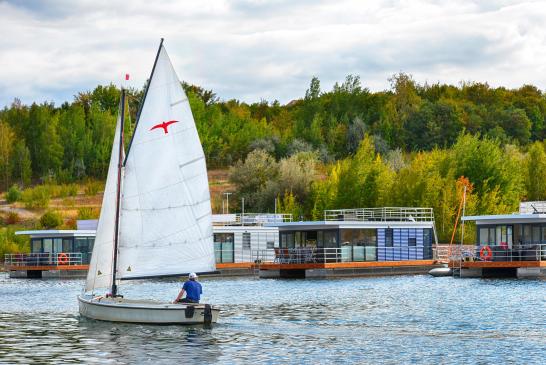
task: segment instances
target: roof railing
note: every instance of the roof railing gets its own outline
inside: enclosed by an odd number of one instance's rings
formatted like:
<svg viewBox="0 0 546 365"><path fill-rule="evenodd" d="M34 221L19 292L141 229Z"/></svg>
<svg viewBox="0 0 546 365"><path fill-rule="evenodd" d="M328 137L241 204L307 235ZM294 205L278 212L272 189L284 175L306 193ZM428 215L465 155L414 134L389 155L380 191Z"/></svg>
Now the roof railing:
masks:
<svg viewBox="0 0 546 365"><path fill-rule="evenodd" d="M213 215L213 224L217 226L242 225L262 225L271 223L275 223L292 222L293 218L292 214L276 213L238 213L236 214L227 214Z"/></svg>
<svg viewBox="0 0 546 365"><path fill-rule="evenodd" d="M434 214L432 208L395 207L384 207L380 208L364 208L348 209L326 210L324 212L324 221L358 221L383 222L387 221L398 222L434 222Z"/></svg>

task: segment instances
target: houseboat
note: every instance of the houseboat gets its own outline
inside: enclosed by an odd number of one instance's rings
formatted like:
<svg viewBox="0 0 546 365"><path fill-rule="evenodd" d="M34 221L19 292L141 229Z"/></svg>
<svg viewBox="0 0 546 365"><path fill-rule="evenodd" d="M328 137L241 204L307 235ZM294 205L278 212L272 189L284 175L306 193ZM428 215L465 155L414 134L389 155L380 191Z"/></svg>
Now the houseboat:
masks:
<svg viewBox="0 0 546 365"><path fill-rule="evenodd" d="M468 216L462 218L463 222L476 222L476 244L470 248L462 246L452 258L450 264L461 277L507 277L530 278L546 277L546 202L522 202L517 213L501 215Z"/></svg>
<svg viewBox="0 0 546 365"><path fill-rule="evenodd" d="M16 235L28 235L30 239L30 254L5 254L5 265L11 277L25 278L60 277L85 277L89 266L97 224L97 220L78 221L78 230L47 230L17 231ZM278 227L265 225L292 221L292 214L247 213L245 214L223 214L213 215L213 224L214 244L217 268L223 275L241 275L254 274L253 270L256 263L275 260L275 248L279 247Z"/></svg>
<svg viewBox="0 0 546 365"><path fill-rule="evenodd" d="M275 250L275 260L260 267L260 277L322 277L352 275L371 275L425 273L437 264L433 256L433 246L437 244L433 208L393 207L332 210L324 210L324 221L314 221L286 222L274 224L278 228L280 247Z"/></svg>
<svg viewBox="0 0 546 365"><path fill-rule="evenodd" d="M279 230L276 224L292 222L292 214L252 213L236 214L221 214L213 215L213 228L216 263L217 269L224 275L235 275L254 274L253 269L262 262L275 261L275 251L279 246Z"/></svg>
<svg viewBox="0 0 546 365"><path fill-rule="evenodd" d="M77 230L40 230L18 231L15 235L28 235L30 239L30 253L6 254L4 260L5 267L11 278L45 278L54 277L58 278L71 277L85 277L88 269L95 237L96 221L87 221L79 220L77 224Z"/></svg>
<svg viewBox="0 0 546 365"><path fill-rule="evenodd" d="M332 210L325 210L323 221L293 221L291 214L254 213L213 215L213 235L217 269L223 275L258 275L265 278L274 277L316 277L407 274L425 273L439 265L433 253L433 247L437 245L433 208L401 208L385 207ZM90 259L97 221L78 222L78 230L21 231L16 233L31 236L31 254L6 255L5 262L11 277L40 277L85 275Z"/></svg>

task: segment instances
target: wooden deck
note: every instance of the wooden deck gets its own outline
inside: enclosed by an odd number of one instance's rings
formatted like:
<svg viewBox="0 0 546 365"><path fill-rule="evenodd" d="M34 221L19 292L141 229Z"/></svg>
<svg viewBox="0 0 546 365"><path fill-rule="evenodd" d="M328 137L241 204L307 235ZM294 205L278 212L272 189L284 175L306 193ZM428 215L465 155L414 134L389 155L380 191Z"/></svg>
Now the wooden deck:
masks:
<svg viewBox="0 0 546 365"><path fill-rule="evenodd" d="M256 265L255 263L251 262L242 262L238 263L217 263L216 266L217 269L253 269Z"/></svg>
<svg viewBox="0 0 546 365"><path fill-rule="evenodd" d="M473 262L462 262L462 268L509 268L532 267L546 267L546 261L509 261L505 262L499 261L477 261ZM451 261L448 266L458 268L460 263Z"/></svg>
<svg viewBox="0 0 546 365"><path fill-rule="evenodd" d="M432 266L439 263L435 260L408 260L404 261L380 261L358 262L313 263L283 263L265 262L258 265L253 262L225 263L217 263L216 268L220 270L225 269L253 269L258 268L262 270L294 270L317 269L380 268L400 267L411 266ZM64 270L88 270L90 265L43 265L39 266L7 266L6 271L35 271ZM535 262L522 262L529 265L518 266L532 267L537 266ZM497 266L471 266L474 267L499 267ZM500 264L496 262L488 262L485 264ZM480 264L478 262L469 264ZM545 262L541 263L545 266Z"/></svg>
<svg viewBox="0 0 546 365"><path fill-rule="evenodd" d="M62 271L69 270L89 270L89 265L85 265L55 265L27 266L7 265L6 268L7 271L43 271L58 270Z"/></svg>
<svg viewBox="0 0 546 365"><path fill-rule="evenodd" d="M260 270L294 270L317 269L344 269L367 268L388 268L397 267L420 266L432 266L437 264L436 260L407 260L403 261L380 261L358 262L346 262L324 263L263 263L259 266Z"/></svg>

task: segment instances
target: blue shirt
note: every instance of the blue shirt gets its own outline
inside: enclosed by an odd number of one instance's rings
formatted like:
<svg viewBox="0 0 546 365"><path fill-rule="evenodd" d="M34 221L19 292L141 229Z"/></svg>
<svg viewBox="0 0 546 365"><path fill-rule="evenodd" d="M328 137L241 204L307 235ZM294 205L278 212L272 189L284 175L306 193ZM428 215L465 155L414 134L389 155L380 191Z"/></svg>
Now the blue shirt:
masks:
<svg viewBox="0 0 546 365"><path fill-rule="evenodd" d="M190 299L195 301L199 301L200 300L200 296L202 293L202 287L200 283L199 282L190 280L191 281L186 281L183 286L183 288L186 292L186 297Z"/></svg>

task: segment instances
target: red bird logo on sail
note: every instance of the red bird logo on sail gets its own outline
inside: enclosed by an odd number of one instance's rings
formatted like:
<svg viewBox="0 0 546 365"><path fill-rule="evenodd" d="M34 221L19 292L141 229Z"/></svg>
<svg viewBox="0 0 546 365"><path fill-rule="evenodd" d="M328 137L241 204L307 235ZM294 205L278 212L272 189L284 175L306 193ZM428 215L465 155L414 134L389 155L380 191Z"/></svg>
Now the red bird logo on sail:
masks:
<svg viewBox="0 0 546 365"><path fill-rule="evenodd" d="M170 120L172 121L166 121L156 125L151 128L150 131L156 129L163 128L165 134L168 134L168 128L171 124L179 122L175 120Z"/></svg>

